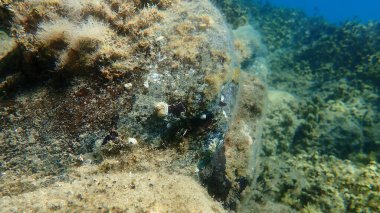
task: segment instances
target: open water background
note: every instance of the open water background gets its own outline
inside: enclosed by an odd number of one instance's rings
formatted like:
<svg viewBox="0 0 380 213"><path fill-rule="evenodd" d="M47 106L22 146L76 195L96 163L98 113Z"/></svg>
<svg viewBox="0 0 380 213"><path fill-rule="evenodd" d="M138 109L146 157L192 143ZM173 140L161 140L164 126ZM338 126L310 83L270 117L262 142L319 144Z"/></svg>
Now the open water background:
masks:
<svg viewBox="0 0 380 213"><path fill-rule="evenodd" d="M276 6L299 9L303 10L307 14L311 16L323 16L327 20L332 23L338 24L348 20L356 20L364 23L373 20L380 20L380 1L376 0L312 0L265 0L262 2L267 2L272 4Z"/></svg>

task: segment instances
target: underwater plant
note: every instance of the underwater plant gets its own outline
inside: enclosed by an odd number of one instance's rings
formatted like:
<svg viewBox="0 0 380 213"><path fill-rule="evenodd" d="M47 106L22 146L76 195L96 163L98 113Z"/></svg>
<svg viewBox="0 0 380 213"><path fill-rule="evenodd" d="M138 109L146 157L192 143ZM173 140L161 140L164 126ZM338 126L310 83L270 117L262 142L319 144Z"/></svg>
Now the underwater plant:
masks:
<svg viewBox="0 0 380 213"><path fill-rule="evenodd" d="M68 70L72 72L82 72L93 68L102 72L105 77L111 78L124 72L135 68L133 65L141 51L141 42L138 38L143 38L147 39L154 36L154 31L150 27L161 20L163 17L157 6L149 6L149 2L144 3L140 2L110 1L99 0L95 1L80 0L76 1L65 0L63 1L33 1L17 2L11 5L12 11L14 11L14 23L12 31L18 38L18 42L29 56L37 55L49 61L55 62L50 66L57 71ZM169 6L170 2L166 0L165 7Z"/></svg>

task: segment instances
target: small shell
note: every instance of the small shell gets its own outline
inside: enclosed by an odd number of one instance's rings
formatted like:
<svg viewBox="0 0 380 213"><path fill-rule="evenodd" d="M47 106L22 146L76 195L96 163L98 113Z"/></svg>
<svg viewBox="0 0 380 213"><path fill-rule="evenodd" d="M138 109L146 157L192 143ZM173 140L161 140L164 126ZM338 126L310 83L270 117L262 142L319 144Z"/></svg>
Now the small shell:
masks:
<svg viewBox="0 0 380 213"><path fill-rule="evenodd" d="M125 85L124 83L124 88L127 89L131 89L133 86L133 84L131 83L126 83Z"/></svg>
<svg viewBox="0 0 380 213"><path fill-rule="evenodd" d="M202 114L200 117L201 120L206 120L207 116L206 114Z"/></svg>
<svg viewBox="0 0 380 213"><path fill-rule="evenodd" d="M168 115L169 107L167 103L163 102L159 102L155 104L155 113L157 116L158 117L162 118L167 116Z"/></svg>
<svg viewBox="0 0 380 213"><path fill-rule="evenodd" d="M133 145L137 145L138 143L137 139L133 138L128 138L128 144Z"/></svg>
<svg viewBox="0 0 380 213"><path fill-rule="evenodd" d="M155 41L158 42L164 40L166 38L164 36L160 36L156 38Z"/></svg>

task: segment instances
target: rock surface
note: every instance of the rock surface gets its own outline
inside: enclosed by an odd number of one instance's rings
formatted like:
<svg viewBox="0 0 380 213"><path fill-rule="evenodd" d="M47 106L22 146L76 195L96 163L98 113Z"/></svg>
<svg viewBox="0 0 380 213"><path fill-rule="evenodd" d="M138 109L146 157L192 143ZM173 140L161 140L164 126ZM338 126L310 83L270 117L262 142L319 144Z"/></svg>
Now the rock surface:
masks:
<svg viewBox="0 0 380 213"><path fill-rule="evenodd" d="M4 98L0 103L0 149L5 151L0 153L0 185L4 194L14 196L4 198L3 202L23 208L33 202L35 211L61 209L81 210L98 208L101 203L109 209L122 210L133 209L132 201L128 207L120 207L122 200L129 198L122 195L113 203L109 200L113 193L133 193L129 191L120 191L112 185L115 180L122 178L121 185L128 185L132 180L141 178L141 184L145 184L147 174L154 180L156 199L143 194L143 201L136 209L150 210L161 207L165 210L198 209L214 211L222 211L219 205L212 201L189 176L208 183L211 196L216 196L227 208L236 209L242 192L254 180L260 142L261 120L264 113L266 91L263 83L245 70L240 71L240 63L245 60L253 64L252 55L259 48L251 37L245 55L237 56L233 35L218 10L208 1L123 1L119 0L75 1L13 1L9 7L13 13L12 31L21 50L21 66L17 71L22 77L14 81L15 88L4 89ZM105 197L87 195L74 202L61 202L66 192L75 199L79 191L85 190L81 184L88 184L95 179L103 179L108 190L94 186L88 193L97 193L105 190ZM93 173L71 179L64 179L70 173L71 167L99 164L101 172L111 172L106 176ZM34 183L22 180L24 176L40 178L47 177L46 181ZM58 199L49 201L47 205L37 198L41 193ZM215 187L209 184L215 174L222 177ZM227 186L222 194L215 192L215 188ZM174 187L179 194L170 195L170 187ZM157 202L166 196L170 198L168 202ZM182 198L193 201L184 206ZM186 187L194 191L189 194L184 192ZM170 149L173 153L165 157ZM168 177L175 172L178 176ZM127 176L133 170L135 175ZM18 189L12 192L12 186ZM248 30L254 32L251 26Z"/></svg>
<svg viewBox="0 0 380 213"><path fill-rule="evenodd" d="M196 211L215 212L225 212L221 204L215 201L209 196L204 188L191 178L183 175L152 172L140 173L119 173L95 175L93 174L87 174L83 171L77 171L77 176L70 177L70 183L66 182L58 182L48 187L31 192L12 197L4 197L0 198L0 212L15 212L26 211L30 212L69 211L86 211L97 212L101 211L122 212L139 212L143 211L166 212L192 212Z"/></svg>
<svg viewBox="0 0 380 213"><path fill-rule="evenodd" d="M11 7L14 12L15 20L13 30L23 51L22 81L18 82L18 94L8 92L6 98L1 103L1 150L7 150L0 155L3 162L2 170L22 170L26 172L47 171L55 173L62 171L62 166L75 162L79 154L95 151L100 143L104 145L113 140L125 141L133 137L143 145L158 147L178 146L185 141L189 146L201 148L203 140L207 141L208 133L222 134L228 126L222 111L228 113L234 102L227 99L220 105L222 89L226 91L236 83L232 83L232 73L238 68L233 59L234 51L230 33L218 11L208 1L167 1L148 7L142 3L127 3L120 1L103 1L91 2L82 0L72 5L67 1L51 1L15 2ZM155 104L160 102L168 103L168 111L165 117L156 116ZM91 33L93 29L107 31L102 37ZM134 86L127 89L124 85L130 83Z"/></svg>

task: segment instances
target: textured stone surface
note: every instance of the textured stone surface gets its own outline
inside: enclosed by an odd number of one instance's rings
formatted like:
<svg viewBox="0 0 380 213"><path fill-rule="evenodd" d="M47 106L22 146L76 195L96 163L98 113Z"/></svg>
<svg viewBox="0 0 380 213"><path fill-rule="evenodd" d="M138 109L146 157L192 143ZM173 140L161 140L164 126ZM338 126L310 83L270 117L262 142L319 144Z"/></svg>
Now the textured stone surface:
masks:
<svg viewBox="0 0 380 213"><path fill-rule="evenodd" d="M20 59L22 65L14 74L22 76L14 81L15 88L6 90L0 105L0 149L5 151L0 153L0 186L7 195L25 194L10 200L12 205L26 205L23 199L34 201L39 194L47 193L41 186L50 186L63 178L63 188L81 192L82 187L65 179L72 167L99 164L99 171L87 175L90 180L100 178L97 172L110 172L110 180L125 178L131 170L140 174L133 178L144 176L144 172L173 173L199 178L207 184L210 193L224 203L226 208L235 209L243 191L249 185L254 183L260 146L261 120L264 114L266 91L264 84L253 75L261 69L258 62L252 59L256 53L262 53L257 38L257 33L250 25L243 29L249 33L254 33L253 38L236 30L234 37L218 10L209 1L125 1L117 0L17 1L11 5L14 20L12 30L22 53ZM80 202L78 206L70 207L71 203L62 203L60 187L49 195L59 197L41 208L39 201L33 208L68 209L91 209L101 202L107 203L109 198L94 197L90 206ZM23 180L24 176L40 179L46 176L47 181L37 182ZM148 200L153 207L163 204ZM75 180L86 185L89 180L83 179ZM241 55L236 54L235 50L246 52ZM95 187L90 193L97 193L99 189ZM250 70L239 65L244 62ZM221 211L215 205L213 211ZM114 175L116 171L125 173ZM163 188L162 193L170 192ZM143 210L151 208L144 205ZM18 190L12 191L12 185Z"/></svg>
<svg viewBox="0 0 380 213"><path fill-rule="evenodd" d="M240 199L242 191L249 185L254 184L255 178L257 174L259 162L259 153L261 145L262 119L265 111L266 101L266 91L265 87L260 80L247 73L241 73L238 92L237 91L236 104L229 123L228 129L225 135L223 144L218 147L211 161L210 167L206 167L202 172L202 177L208 186L209 191L218 198L224 201L229 208L236 209L236 205Z"/></svg>
<svg viewBox="0 0 380 213"><path fill-rule="evenodd" d="M218 11L208 1L169 1L167 5L162 5L147 7L142 3L133 3L101 1L94 2L80 1L75 4L68 4L68 1L34 1L13 3L12 8L15 16L13 30L23 51L22 81L17 82L18 94L9 92L1 104L1 149L6 151L1 154L2 170L22 170L26 172L48 171L54 173L62 171L64 165L75 163L80 154L91 152L111 141L126 141L130 138L135 138L141 146L165 147L170 146L179 147L181 143L186 144L187 149L201 149L203 141L209 141L208 137L222 134L228 124L222 112L228 113L233 103L232 96L220 103L222 90L228 92L233 85L232 76L237 67L233 59L233 45L229 31ZM168 103L168 115L159 118L155 112L155 105L160 102ZM102 38L92 35L94 28L108 31ZM125 84L133 85L126 89ZM62 25L52 25L58 22Z"/></svg>
<svg viewBox="0 0 380 213"><path fill-rule="evenodd" d="M100 211L123 212L143 212L147 211L162 212L192 212L196 211L217 212L225 212L221 204L215 201L209 196L204 188L191 178L186 176L152 172L142 173L118 173L86 176L81 170L76 177L72 177L70 183L58 182L47 188L40 189L35 191L12 197L4 197L0 198L1 212L15 212L26 211L30 212L69 211L86 211L96 212Z"/></svg>

